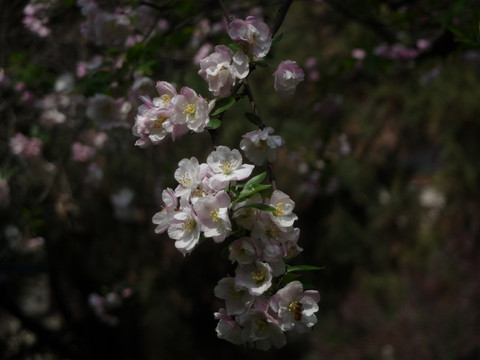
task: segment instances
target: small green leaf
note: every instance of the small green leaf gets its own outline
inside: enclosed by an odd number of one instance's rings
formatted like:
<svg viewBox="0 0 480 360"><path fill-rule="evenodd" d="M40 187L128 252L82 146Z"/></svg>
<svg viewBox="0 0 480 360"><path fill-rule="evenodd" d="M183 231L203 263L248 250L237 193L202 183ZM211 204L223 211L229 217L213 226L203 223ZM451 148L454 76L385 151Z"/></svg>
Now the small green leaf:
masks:
<svg viewBox="0 0 480 360"><path fill-rule="evenodd" d="M211 118L210 119L210 120L206 127L207 130L213 130L219 128L221 125L221 121L219 119Z"/></svg>
<svg viewBox="0 0 480 360"><path fill-rule="evenodd" d="M224 112L232 106L233 106L235 102L235 98L233 97L229 97L224 99L219 100L216 104L216 108L211 115L212 116L216 116Z"/></svg>
<svg viewBox="0 0 480 360"><path fill-rule="evenodd" d="M272 40L272 46L273 46L278 43L283 39L284 34L282 33L280 34Z"/></svg>
<svg viewBox="0 0 480 360"><path fill-rule="evenodd" d="M263 123L260 118L256 115L252 113L245 113L245 115L250 122L257 126L261 128L264 126Z"/></svg>
<svg viewBox="0 0 480 360"><path fill-rule="evenodd" d="M255 176L248 181L244 186L238 197L235 201L236 202L237 202L246 198L254 194L255 193L269 188L272 185L264 185L260 184L264 179L266 175L266 172L264 172L260 174Z"/></svg>
<svg viewBox="0 0 480 360"><path fill-rule="evenodd" d="M291 266L287 265L287 270L286 272L287 274L292 272L299 271L312 271L325 269L325 267L320 267L305 265Z"/></svg>

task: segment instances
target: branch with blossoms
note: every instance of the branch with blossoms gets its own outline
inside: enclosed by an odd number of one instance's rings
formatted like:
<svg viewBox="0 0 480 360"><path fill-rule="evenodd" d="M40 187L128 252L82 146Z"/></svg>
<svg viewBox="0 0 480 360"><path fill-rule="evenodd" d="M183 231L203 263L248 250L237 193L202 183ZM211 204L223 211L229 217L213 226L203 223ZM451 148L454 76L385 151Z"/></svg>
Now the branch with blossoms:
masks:
<svg viewBox="0 0 480 360"><path fill-rule="evenodd" d="M240 150L214 143L215 148L202 164L196 157L181 159L173 176L179 184L175 189L167 188L162 193L163 207L152 219L158 234L167 233L182 254L188 255L203 241L210 238L217 243L228 242L228 258L236 266L235 275L222 278L214 289L215 296L225 301L225 306L213 315L219 321L216 328L217 336L235 344L248 344L262 350L286 345L286 332L306 333L317 321L315 314L318 310L319 294L316 290L306 290L292 273L300 271L321 269L313 266L292 266L288 263L303 250L298 244L300 230L293 225L298 218L294 212L295 202L285 193L276 188L272 166L284 141L279 135L274 135L274 129L265 125L258 115L257 105L247 79L257 63L264 60L272 45L272 32L267 24L253 16L242 19L231 19L222 3L223 11L228 21L228 34L233 44L216 46L215 51L201 60L199 74L206 82L215 99L208 101L191 88L183 87L178 91L171 83L160 81L156 83L157 97L141 97L143 104L139 107L132 133L139 138L135 144L141 147L160 144L170 138L174 140L189 133L212 132L219 128L226 113L240 99L246 97L253 109L245 117L259 129L243 135L239 145L250 164L244 163ZM274 89L282 97L292 96L298 83L304 79L304 73L295 62L288 60L280 63L274 74ZM275 21L275 33L280 26L292 1L286 1ZM254 176L254 168L266 166L266 171ZM268 174L270 184L263 183Z"/></svg>

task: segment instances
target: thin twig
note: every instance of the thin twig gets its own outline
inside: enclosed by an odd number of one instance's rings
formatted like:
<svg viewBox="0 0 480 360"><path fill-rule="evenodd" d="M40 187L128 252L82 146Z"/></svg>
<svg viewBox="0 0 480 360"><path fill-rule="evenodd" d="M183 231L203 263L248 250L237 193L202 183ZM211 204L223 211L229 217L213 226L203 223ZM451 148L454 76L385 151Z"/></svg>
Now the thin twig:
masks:
<svg viewBox="0 0 480 360"><path fill-rule="evenodd" d="M273 38L281 26L283 22L290 7L294 0L286 0L283 4L279 9L273 23L271 28L272 34L272 38Z"/></svg>
<svg viewBox="0 0 480 360"><path fill-rule="evenodd" d="M224 16L228 25L233 19L233 18L229 13L229 12L224 3L222 0L218 0L222 10Z"/></svg>

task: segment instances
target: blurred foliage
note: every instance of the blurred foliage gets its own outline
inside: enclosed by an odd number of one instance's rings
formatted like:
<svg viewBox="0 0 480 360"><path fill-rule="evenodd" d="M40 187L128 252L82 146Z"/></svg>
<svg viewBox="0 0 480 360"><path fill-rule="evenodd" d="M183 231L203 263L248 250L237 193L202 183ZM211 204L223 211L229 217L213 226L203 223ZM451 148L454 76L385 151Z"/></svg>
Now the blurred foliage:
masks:
<svg viewBox="0 0 480 360"><path fill-rule="evenodd" d="M278 187L295 199L301 232L300 245L305 250L296 262L326 268L305 274L305 280L321 290L319 322L310 335L290 338L286 348L265 353L235 346L216 338L213 314L219 307L212 288L231 268L220 247L206 241L188 257L182 257L167 237L155 235L151 217L159 210L161 189L175 186L173 174L181 158L195 156L203 160L213 146L209 134L192 135L148 149L137 148L130 127L107 128L108 140L92 162L104 175L92 186L90 164L71 161L71 146L87 128L102 129L85 116L85 104L79 104L71 120L57 126L42 126L39 106L23 97L28 89L38 100L52 93L57 78L64 73L75 73L78 60L89 61L92 54L102 54L102 64L77 81L72 95L91 97L100 92L120 99L134 80L135 73L189 87L208 97L208 90L192 60L203 43L228 44L222 25L223 14L217 1L178 0L174 1L128 2L134 8L147 2L156 15L155 21L166 20L170 26L163 32L142 32L143 40L130 47L98 46L84 40L79 31L83 18L74 1L60 1L50 17L51 36L40 38L22 26L22 11L27 2L2 2L3 17L0 64L11 84L0 88L0 173L10 187L9 204L0 208L0 357L7 359L49 358L90 359L227 358L234 359L452 359L471 360L480 358L480 267L479 177L480 91L479 4L472 0L353 0L297 1L291 6L269 58L248 77L262 121L287 140L274 167ZM226 110L216 136L222 144L237 148L241 135L256 128L244 115L252 110L245 99ZM307 74L294 96L282 101L273 91L273 71L284 58L298 61ZM131 288L134 294L113 312L120 320L116 327L101 322L87 302L90 293L106 294L114 289ZM253 13L271 24L282 1L223 1L231 14L241 18ZM43 141L43 161L13 155L8 143L17 132ZM127 187L134 195L125 215L114 204L111 197ZM40 237L46 241L38 250L28 250L29 240ZM380 50L402 45L404 52L390 57ZM113 9L119 2L97 1L106 9ZM124 53L125 59L117 65L114 60ZM416 49L415 56L407 55L405 49ZM201 37L195 35L208 23Z"/></svg>

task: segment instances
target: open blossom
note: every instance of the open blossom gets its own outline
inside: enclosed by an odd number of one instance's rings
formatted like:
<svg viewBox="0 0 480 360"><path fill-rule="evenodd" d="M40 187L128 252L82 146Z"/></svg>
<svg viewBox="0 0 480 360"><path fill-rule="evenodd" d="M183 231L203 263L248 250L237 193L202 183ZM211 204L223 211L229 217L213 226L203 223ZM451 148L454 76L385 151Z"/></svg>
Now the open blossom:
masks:
<svg viewBox="0 0 480 360"><path fill-rule="evenodd" d="M224 241L226 237L230 235L232 229L230 220L228 214L228 208L231 201L229 195L224 191L219 191L215 196L209 195L198 198L198 199L193 206L200 222L200 226L206 237L212 237L215 242L220 242Z"/></svg>
<svg viewBox="0 0 480 360"><path fill-rule="evenodd" d="M242 334L244 339L249 342L255 345L256 349L267 351L272 347L279 348L283 347L286 343L286 339L285 335L276 321L276 320L265 311L257 308L252 308L244 314L237 317L237 321L243 327Z"/></svg>
<svg viewBox="0 0 480 360"><path fill-rule="evenodd" d="M254 57L261 58L265 57L268 53L270 49L272 41L272 34L267 24L253 16L248 16L246 20L236 19L229 24L228 33L233 40L239 43L242 48L248 53L253 55Z"/></svg>
<svg viewBox="0 0 480 360"><path fill-rule="evenodd" d="M210 185L213 189L220 190L227 186L230 181L243 180L249 177L255 165L246 164L242 164L242 157L239 151L236 149L231 150L225 146L218 146L216 150L211 153L207 158L207 163L212 171L213 174L210 179Z"/></svg>
<svg viewBox="0 0 480 360"><path fill-rule="evenodd" d="M292 212L294 208L295 204L293 200L286 194L279 190L275 190L272 194L269 203L269 205L275 208L275 211L269 213L271 219L283 232L287 228L291 227L298 216Z"/></svg>
<svg viewBox="0 0 480 360"><path fill-rule="evenodd" d="M306 333L317 321L315 314L319 309L317 304L320 300L320 296L318 292L314 290L303 291L303 286L300 282L295 280L289 283L283 288L277 291L277 293L270 298L270 308L277 314L282 330L287 331L294 329L300 333Z"/></svg>
<svg viewBox="0 0 480 360"><path fill-rule="evenodd" d="M304 74L303 70L299 67L295 61L286 60L288 61L282 61L277 68L274 74L274 89L281 97L285 98L289 96L293 95L297 86L300 82L304 80Z"/></svg>
<svg viewBox="0 0 480 360"><path fill-rule="evenodd" d="M207 81L210 89L214 96L223 97L228 96L237 79L243 79L249 74L249 68L248 57L240 50L235 54L227 47L223 45L219 45L215 47L215 52L206 57L200 61L200 68L199 75Z"/></svg>
<svg viewBox="0 0 480 360"><path fill-rule="evenodd" d="M175 113L173 118L173 122L178 125L185 124L187 128L195 132L202 132L209 121L209 114L212 108L204 98L200 96L192 89L188 87L181 88L180 94L176 96L171 100L175 108Z"/></svg>
<svg viewBox="0 0 480 360"><path fill-rule="evenodd" d="M226 340L232 343L237 345L244 344L246 340L243 340L242 329L226 312L223 308L214 314L215 319L219 320L218 325L217 323L216 331L218 338Z"/></svg>
<svg viewBox="0 0 480 360"><path fill-rule="evenodd" d="M172 189L168 188L162 192L162 198L164 205L161 211L155 214L152 219L152 222L157 225L155 232L158 233L163 233L168 230L172 220L173 215L175 210L177 210L178 204L178 200L174 193Z"/></svg>
<svg viewBox="0 0 480 360"><path fill-rule="evenodd" d="M243 287L238 287L235 283L235 278L227 277L220 280L217 285L214 289L215 296L221 299L225 300L226 310L229 315L236 315L244 313L250 306L253 302L253 296L249 293L247 289Z"/></svg>
<svg viewBox="0 0 480 360"><path fill-rule="evenodd" d="M243 135L240 144L240 148L244 151L246 158L258 166L263 165L266 159L267 161L272 162L276 160L278 148L284 144L283 138L277 135L271 135L274 130L270 127L264 127L266 128L253 131Z"/></svg>
<svg viewBox="0 0 480 360"><path fill-rule="evenodd" d="M198 243L200 236L200 228L197 217L190 204L184 198L180 198L180 208L171 215L171 223L168 229L168 234L170 238L176 240L175 244L176 248L184 254L190 253Z"/></svg>
<svg viewBox="0 0 480 360"><path fill-rule="evenodd" d="M269 264L259 261L254 262L256 263L245 265L241 264L237 267L236 271L235 282L237 286L241 286L247 288L250 294L255 296L259 296L265 292L271 287L272 283L272 269Z"/></svg>

